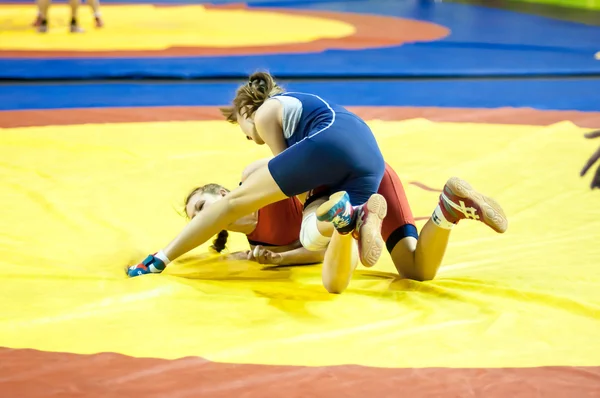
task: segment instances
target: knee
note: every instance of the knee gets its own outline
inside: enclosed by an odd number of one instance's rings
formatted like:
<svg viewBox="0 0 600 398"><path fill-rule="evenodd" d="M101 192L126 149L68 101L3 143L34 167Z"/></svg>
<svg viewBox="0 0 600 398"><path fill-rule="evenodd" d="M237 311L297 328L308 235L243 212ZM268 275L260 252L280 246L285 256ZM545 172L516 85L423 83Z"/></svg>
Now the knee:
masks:
<svg viewBox="0 0 600 398"><path fill-rule="evenodd" d="M397 269L399 276L408 279L416 281L421 282L429 281L434 279L437 273L437 268L434 269L428 268L425 266L417 263L414 258L410 259L405 257L400 259L392 257L396 269Z"/></svg>
<svg viewBox="0 0 600 398"><path fill-rule="evenodd" d="M427 275L423 273L415 273L413 274L405 275L406 278L420 282L423 282L432 280L435 278L435 274L431 275Z"/></svg>
<svg viewBox="0 0 600 398"><path fill-rule="evenodd" d="M315 213L310 213L304 217L301 227L300 236L300 241L303 247L311 251L321 251L327 248L331 238L323 236L319 231L317 225L317 219Z"/></svg>
<svg viewBox="0 0 600 398"><path fill-rule="evenodd" d="M331 294L340 294L344 291L345 291L349 283L349 281L345 282L338 280L340 279L333 278L329 279L327 278L323 278L323 285L327 292Z"/></svg>

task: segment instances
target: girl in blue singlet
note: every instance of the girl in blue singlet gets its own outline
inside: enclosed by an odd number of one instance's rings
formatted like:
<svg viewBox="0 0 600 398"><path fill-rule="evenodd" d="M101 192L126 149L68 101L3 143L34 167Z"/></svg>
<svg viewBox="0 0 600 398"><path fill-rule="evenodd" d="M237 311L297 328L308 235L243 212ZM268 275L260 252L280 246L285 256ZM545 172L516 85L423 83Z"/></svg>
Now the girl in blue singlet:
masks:
<svg viewBox="0 0 600 398"><path fill-rule="evenodd" d="M320 250L321 229L333 227L336 232L327 247L325 263L334 256L342 262L358 254L364 266L373 266L377 261L384 245L381 235L381 225L387 210L385 199L376 193L384 173L385 163L373 133L364 121L343 107L329 102L315 94L285 92L276 83L269 73L260 72L251 75L249 81L238 89L231 107L221 110L229 122L238 124L248 139L260 145L267 144L274 156L267 162L258 162L254 170L241 185L190 222L176 238L162 250L127 270L129 276L161 272L168 263L207 241L236 219L271 204L293 196L304 197L309 191L327 186L329 192L336 192L317 208L306 208L300 239L308 249ZM330 279L351 271L324 267L323 281L330 292L339 290ZM339 280L347 280L345 274Z"/></svg>

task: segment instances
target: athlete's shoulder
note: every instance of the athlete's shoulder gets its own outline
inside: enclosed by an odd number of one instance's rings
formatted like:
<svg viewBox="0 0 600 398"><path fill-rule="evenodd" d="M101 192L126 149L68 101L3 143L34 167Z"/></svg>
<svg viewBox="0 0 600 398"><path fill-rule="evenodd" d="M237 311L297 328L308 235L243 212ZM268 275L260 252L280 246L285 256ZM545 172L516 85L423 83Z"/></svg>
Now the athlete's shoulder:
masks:
<svg viewBox="0 0 600 398"><path fill-rule="evenodd" d="M321 98L317 95L309 93L304 92L292 91L288 91L290 92L286 92L280 93L271 97L277 97L275 96L284 97L293 97L299 99L307 99L305 100L313 99L317 99Z"/></svg>
<svg viewBox="0 0 600 398"><path fill-rule="evenodd" d="M281 107L281 103L273 98L272 96L271 98L267 99L257 110L255 115L255 119L256 117L260 117L264 115L277 114Z"/></svg>
<svg viewBox="0 0 600 398"><path fill-rule="evenodd" d="M301 92L287 92L286 95L292 96L298 99L302 102L311 104L312 106L321 107L332 108L339 107L339 105L333 102L328 99L316 94Z"/></svg>

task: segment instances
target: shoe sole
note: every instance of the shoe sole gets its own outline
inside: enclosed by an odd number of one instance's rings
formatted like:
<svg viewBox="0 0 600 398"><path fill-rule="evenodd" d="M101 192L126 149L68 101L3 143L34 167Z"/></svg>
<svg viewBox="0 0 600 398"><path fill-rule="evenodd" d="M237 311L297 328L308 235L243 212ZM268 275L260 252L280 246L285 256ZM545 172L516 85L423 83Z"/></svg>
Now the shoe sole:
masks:
<svg viewBox="0 0 600 398"><path fill-rule="evenodd" d="M383 251L385 244L381 235L382 222L387 214L387 203L384 197L379 194L374 194L369 199L366 204L368 212L366 219L359 232L360 255L361 263L366 267L371 267L375 265L379 259Z"/></svg>
<svg viewBox="0 0 600 398"><path fill-rule="evenodd" d="M381 229L383 220L387 214L387 203L384 197L379 194L373 194L366 203L368 214L360 232L359 241L360 251L359 251L361 263L366 267L371 267L376 264L382 253L385 244L381 235ZM316 214L318 218L322 218L335 207L346 193L345 191L335 192L326 202L317 207Z"/></svg>
<svg viewBox="0 0 600 398"><path fill-rule="evenodd" d="M508 222L504 211L500 205L493 198L483 195L477 191L466 181L456 177L453 177L445 183L455 196L472 201L481 209L483 217L481 221L498 233L504 233L508 227Z"/></svg>

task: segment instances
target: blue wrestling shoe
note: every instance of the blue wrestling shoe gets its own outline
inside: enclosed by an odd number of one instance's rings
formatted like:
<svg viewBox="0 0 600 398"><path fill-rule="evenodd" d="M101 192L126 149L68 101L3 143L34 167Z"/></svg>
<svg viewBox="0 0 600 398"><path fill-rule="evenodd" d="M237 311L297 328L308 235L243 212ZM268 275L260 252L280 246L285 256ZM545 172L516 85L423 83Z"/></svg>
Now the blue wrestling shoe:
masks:
<svg viewBox="0 0 600 398"><path fill-rule="evenodd" d="M355 226L355 210L350 202L348 193L344 191L340 191L330 196L329 200L318 207L316 213L318 221L327 222L331 222L337 231L342 234L351 233Z"/></svg>
<svg viewBox="0 0 600 398"><path fill-rule="evenodd" d="M321 205L316 212L318 221L330 221L341 235L349 232L353 232L352 237L357 240L360 260L363 265L367 267L371 267L375 265L380 257L384 247L385 243L381 235L382 222L387 214L387 204L384 197L379 194L373 194L366 203L353 209L346 192L342 191L330 196L329 200Z"/></svg>
<svg viewBox="0 0 600 398"><path fill-rule="evenodd" d="M149 255L145 260L138 264L127 268L126 270L129 277L134 277L147 274L154 273L161 273L166 267L163 261L153 255Z"/></svg>

